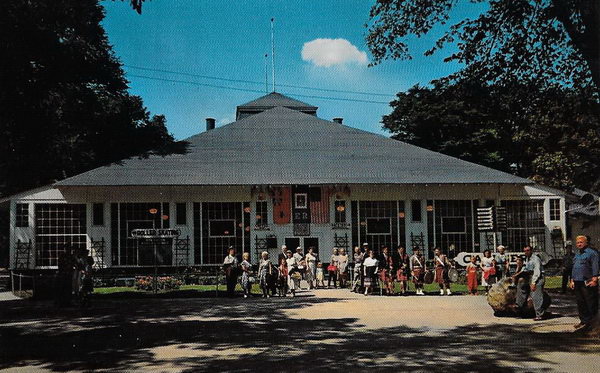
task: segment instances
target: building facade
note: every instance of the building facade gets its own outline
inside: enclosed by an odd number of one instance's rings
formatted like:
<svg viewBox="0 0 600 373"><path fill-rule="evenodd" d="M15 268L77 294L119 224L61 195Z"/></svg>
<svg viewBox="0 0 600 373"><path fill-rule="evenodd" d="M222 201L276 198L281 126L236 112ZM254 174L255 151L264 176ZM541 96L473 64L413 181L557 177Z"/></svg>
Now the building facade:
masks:
<svg viewBox="0 0 600 373"><path fill-rule="evenodd" d="M452 254L463 252L479 252L501 243L511 250L520 250L526 243L553 256L561 256L565 233L565 194L518 177L343 125L340 120L330 121L317 118L317 108L277 93L271 94L237 107L237 121L215 129L208 120L207 130L188 139L189 146L186 154L129 159L117 164L101 167L42 188L12 196L3 201L10 204L10 268L56 268L59 254L69 249L88 248L100 267L140 267L153 265L155 260L167 267L221 264L228 246L250 252L255 263L260 253L265 250L275 255L281 245L316 249L326 263L333 247L351 248L365 242L373 247L420 246L431 256L433 246ZM495 233L477 230L477 207L498 206L507 208L507 225ZM179 236L152 240L132 237L132 229L174 228Z"/></svg>

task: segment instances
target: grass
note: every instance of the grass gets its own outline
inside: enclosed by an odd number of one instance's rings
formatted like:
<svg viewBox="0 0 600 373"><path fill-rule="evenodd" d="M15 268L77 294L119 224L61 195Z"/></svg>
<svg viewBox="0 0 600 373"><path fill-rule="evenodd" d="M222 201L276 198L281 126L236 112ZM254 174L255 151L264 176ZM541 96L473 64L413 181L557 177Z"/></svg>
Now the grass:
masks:
<svg viewBox="0 0 600 373"><path fill-rule="evenodd" d="M140 291L133 287L101 287L93 289L95 294L109 294L133 292L138 293L149 293L145 291ZM177 291L202 292L209 292L217 290L215 285L184 285ZM546 277L545 289L560 289L562 284L562 278L559 276ZM452 283L451 286L451 291L455 293L467 293L467 286L462 284ZM439 292L439 285L435 283L433 284L425 284L424 288L425 292ZM252 293L255 294L263 294L262 293L258 284L254 284L252 288ZM482 286L478 286L478 291L481 295L485 292L485 288ZM226 285L219 285L219 291L222 292L226 291ZM409 282L409 291L413 291L415 290L413 282ZM395 283L396 292L399 292L400 288L398 283ZM236 291L241 292L242 290L239 284L236 287Z"/></svg>

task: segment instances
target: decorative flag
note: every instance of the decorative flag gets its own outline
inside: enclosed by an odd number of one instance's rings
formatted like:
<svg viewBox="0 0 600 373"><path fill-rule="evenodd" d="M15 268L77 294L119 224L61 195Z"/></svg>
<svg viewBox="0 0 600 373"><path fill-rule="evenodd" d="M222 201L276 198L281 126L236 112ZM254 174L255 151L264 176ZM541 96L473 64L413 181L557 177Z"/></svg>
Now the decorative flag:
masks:
<svg viewBox="0 0 600 373"><path fill-rule="evenodd" d="M275 224L282 225L290 223L291 211L291 187L282 187L280 188L275 188L273 198L273 220Z"/></svg>
<svg viewBox="0 0 600 373"><path fill-rule="evenodd" d="M330 199L331 193L328 187L311 187L310 190L309 195L311 218L312 223L321 224L330 223Z"/></svg>

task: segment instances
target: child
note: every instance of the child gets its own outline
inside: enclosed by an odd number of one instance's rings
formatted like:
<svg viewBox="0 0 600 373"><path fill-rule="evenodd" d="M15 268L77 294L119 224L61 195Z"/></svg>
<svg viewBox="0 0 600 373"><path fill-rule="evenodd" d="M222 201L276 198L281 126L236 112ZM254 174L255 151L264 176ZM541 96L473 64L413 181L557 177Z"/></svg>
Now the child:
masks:
<svg viewBox="0 0 600 373"><path fill-rule="evenodd" d="M470 295L477 295L478 280L477 277L478 268L477 263L477 258L474 254L471 258L471 262L467 264L466 268L467 276L467 283L468 291Z"/></svg>
<svg viewBox="0 0 600 373"><path fill-rule="evenodd" d="M325 287L324 282L324 275L323 271L322 264L321 262L318 262L316 270L316 288L320 288L319 287L323 288Z"/></svg>
<svg viewBox="0 0 600 373"><path fill-rule="evenodd" d="M285 297L287 293L288 273L287 263L285 258L281 258L280 260L279 267L279 273L278 284L279 296L281 297Z"/></svg>

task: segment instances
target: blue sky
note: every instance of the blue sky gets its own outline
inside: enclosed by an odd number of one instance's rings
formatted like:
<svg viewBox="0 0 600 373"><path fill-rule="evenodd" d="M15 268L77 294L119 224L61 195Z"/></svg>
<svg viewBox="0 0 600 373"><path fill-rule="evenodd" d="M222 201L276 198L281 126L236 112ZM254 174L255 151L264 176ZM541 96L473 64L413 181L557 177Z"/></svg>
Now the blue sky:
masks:
<svg viewBox="0 0 600 373"><path fill-rule="evenodd" d="M367 67L370 56L364 39L371 1L348 0L250 1L151 0L144 3L143 15L139 15L130 9L128 1L104 1L106 17L103 23L116 54L125 66L132 93L141 96L152 114L165 114L170 132L179 140L205 130L205 117L216 117L218 126L234 121L235 106L265 95L265 53L270 53L270 18L275 17L276 65L276 83L318 88L382 93L389 96L361 95L318 91L277 86L277 91L319 107L318 116L325 119L342 116L346 125L378 133L386 134L381 128L381 117L391 111L390 105L308 98L301 95L349 98L388 102L393 99L396 92L405 90L417 83L424 85L433 79L445 76L457 69L458 65L441 62L446 52L423 58L422 53L439 33L413 41L414 60L406 61L386 61L375 67ZM230 79L263 82L259 84L223 81L137 69L133 66ZM189 81L259 91L249 92L148 79L140 76L171 80ZM471 11L471 7L457 8L457 17ZM302 50L306 43L305 55L303 60ZM343 39L334 41L317 39Z"/></svg>

